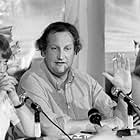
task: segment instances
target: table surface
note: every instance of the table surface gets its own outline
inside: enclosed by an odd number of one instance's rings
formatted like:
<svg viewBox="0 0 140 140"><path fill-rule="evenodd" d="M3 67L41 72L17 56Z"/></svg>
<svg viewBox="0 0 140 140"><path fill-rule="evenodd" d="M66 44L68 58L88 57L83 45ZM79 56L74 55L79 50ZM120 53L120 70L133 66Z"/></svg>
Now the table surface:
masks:
<svg viewBox="0 0 140 140"><path fill-rule="evenodd" d="M140 140L140 135L135 135L137 136L130 136L119 138L117 139L120 140L118 139L123 140ZM42 137L44 138L35 139L38 140L61 140L53 137ZM88 139L84 139L80 138L82 139L78 138L75 138L75 140L86 140ZM67 138L63 138L65 139L60 139L63 140L70 140ZM96 140L96 138L92 137L94 138L90 139L91 140ZM26 140L23 138L21 139L17 139L20 140ZM72 139L74 140L74 138ZM113 139L112 138L112 140L113 140Z"/></svg>
<svg viewBox="0 0 140 140"><path fill-rule="evenodd" d="M88 134L78 133L74 135L72 135L70 136L72 140L97 140L98 136L102 136L101 137L100 139L104 139L107 140L105 139L111 140L109 139L114 140L140 140L140 134L139 134L132 136L126 136L121 138L116 136L116 131L104 131L103 133L99 133L99 135L97 134L98 135L94 135ZM61 139L54 137L50 137L36 138L36 139L37 140L69 140L68 137L65 136ZM21 138L23 139L16 139L19 140L25 140L25 138ZM31 139L31 138L27 140L35 140L35 139Z"/></svg>
<svg viewBox="0 0 140 140"><path fill-rule="evenodd" d="M135 135L137 136L133 136L123 137L122 140L140 140L140 135Z"/></svg>

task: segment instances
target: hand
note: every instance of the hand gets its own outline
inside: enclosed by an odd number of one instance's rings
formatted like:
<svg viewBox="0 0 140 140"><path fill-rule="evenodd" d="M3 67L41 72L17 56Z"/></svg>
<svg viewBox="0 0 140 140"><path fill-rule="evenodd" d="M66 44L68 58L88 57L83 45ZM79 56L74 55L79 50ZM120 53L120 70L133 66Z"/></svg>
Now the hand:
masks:
<svg viewBox="0 0 140 140"><path fill-rule="evenodd" d="M124 124L122 120L117 117L113 117L113 118L106 119L101 121L101 125L104 126L106 126L114 130L120 129L125 126L124 125Z"/></svg>
<svg viewBox="0 0 140 140"><path fill-rule="evenodd" d="M15 86L18 82L17 81L14 77L10 76L8 74L4 76L0 81L0 90L4 90L8 92L10 92L14 90L15 90Z"/></svg>
<svg viewBox="0 0 140 140"><path fill-rule="evenodd" d="M16 92L15 85L17 84L17 80L13 77L8 75L5 75L5 77L2 77L4 78L0 80L0 91L6 91L6 94L7 92L10 99L11 99L14 105L15 105L19 104L19 100L18 96Z"/></svg>
<svg viewBox="0 0 140 140"><path fill-rule="evenodd" d="M124 55L120 54L116 54L118 55L115 57L114 56L113 63L113 71L114 75L113 76L108 73L104 72L103 75L109 80L110 80L111 83L118 88L119 88L125 93L129 93L131 91L132 85L131 75L130 68L130 64L128 58L125 58Z"/></svg>
<svg viewBox="0 0 140 140"><path fill-rule="evenodd" d="M90 123L87 123L85 130L85 131L90 132L96 132L96 129L101 126L97 125L98 124L93 124L89 122Z"/></svg>

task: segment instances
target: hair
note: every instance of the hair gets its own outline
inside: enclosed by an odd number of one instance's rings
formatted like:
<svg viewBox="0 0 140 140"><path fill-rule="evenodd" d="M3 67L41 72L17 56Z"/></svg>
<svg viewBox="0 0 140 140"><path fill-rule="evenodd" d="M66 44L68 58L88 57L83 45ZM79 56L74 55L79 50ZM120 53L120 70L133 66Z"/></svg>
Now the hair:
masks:
<svg viewBox="0 0 140 140"><path fill-rule="evenodd" d="M50 24L44 31L41 37L37 40L36 41L36 49L41 51L41 56L42 54L46 49L48 41L48 38L51 33L54 34L52 33L61 32L66 32L64 31L71 33L72 37L73 35L74 43L74 48L75 54L79 54L78 53L82 48L82 43L81 45L79 34L77 29L76 28L76 27L69 23L63 22L55 22L51 24Z"/></svg>
<svg viewBox="0 0 140 140"><path fill-rule="evenodd" d="M7 60L10 59L11 55L12 55L12 51L10 47L10 45L8 41L4 36L0 34L0 50L2 53L2 58L7 59Z"/></svg>

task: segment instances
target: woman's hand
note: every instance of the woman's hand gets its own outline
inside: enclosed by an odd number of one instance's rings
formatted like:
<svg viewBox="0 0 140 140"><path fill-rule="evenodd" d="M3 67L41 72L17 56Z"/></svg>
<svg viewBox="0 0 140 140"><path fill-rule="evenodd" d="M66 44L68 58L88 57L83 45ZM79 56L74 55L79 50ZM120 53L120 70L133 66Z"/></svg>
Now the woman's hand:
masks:
<svg viewBox="0 0 140 140"><path fill-rule="evenodd" d="M90 123L87 123L85 130L85 131L90 132L96 132L96 128L101 127L99 125L95 124L93 124L89 122Z"/></svg>
<svg viewBox="0 0 140 140"><path fill-rule="evenodd" d="M130 68L130 64L128 58L125 58L124 55L120 54L119 55L118 53L116 57L114 57L113 62L113 74L114 72L113 76L108 73L104 72L103 74L107 79L111 81L111 82L115 87L119 88L125 93L129 93L131 90L132 86L132 82Z"/></svg>
<svg viewBox="0 0 140 140"><path fill-rule="evenodd" d="M7 93L9 97L12 101L14 105L18 105L19 103L19 98L16 92L15 86L18 82L17 81L14 77L7 75L4 76L6 77L2 77L4 78L0 80L0 91L6 91L6 93Z"/></svg>

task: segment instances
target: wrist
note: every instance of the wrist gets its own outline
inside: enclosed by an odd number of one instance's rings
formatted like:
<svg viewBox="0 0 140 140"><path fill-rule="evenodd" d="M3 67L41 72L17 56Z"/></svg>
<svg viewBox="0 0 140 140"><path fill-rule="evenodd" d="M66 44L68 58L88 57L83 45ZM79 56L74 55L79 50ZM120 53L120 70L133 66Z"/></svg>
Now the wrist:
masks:
<svg viewBox="0 0 140 140"><path fill-rule="evenodd" d="M95 126L95 124L90 123L92 122L87 122L85 125L84 129L82 130L87 131L93 131L91 132L96 131Z"/></svg>
<svg viewBox="0 0 140 140"><path fill-rule="evenodd" d="M22 107L24 104L25 103L23 99L18 98L16 101L15 99L14 106L16 109Z"/></svg>
<svg viewBox="0 0 140 140"><path fill-rule="evenodd" d="M13 102L14 106L17 106L23 102L18 101L20 102Z"/></svg>
<svg viewBox="0 0 140 140"><path fill-rule="evenodd" d="M112 87L111 90L112 95L116 96L120 96L119 95L121 92L127 95L128 96L132 94L132 90L129 92L125 92L119 88L115 87Z"/></svg>
<svg viewBox="0 0 140 140"><path fill-rule="evenodd" d="M25 98L21 95L17 98L16 99L14 103L14 106L16 109L22 107L25 103Z"/></svg>
<svg viewBox="0 0 140 140"><path fill-rule="evenodd" d="M15 107L16 106L18 105L22 103L21 102L19 99L17 100L12 100L12 101Z"/></svg>

